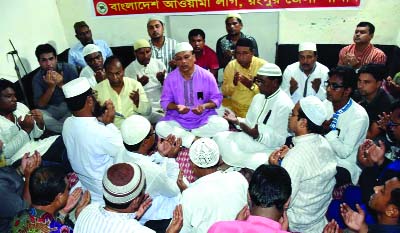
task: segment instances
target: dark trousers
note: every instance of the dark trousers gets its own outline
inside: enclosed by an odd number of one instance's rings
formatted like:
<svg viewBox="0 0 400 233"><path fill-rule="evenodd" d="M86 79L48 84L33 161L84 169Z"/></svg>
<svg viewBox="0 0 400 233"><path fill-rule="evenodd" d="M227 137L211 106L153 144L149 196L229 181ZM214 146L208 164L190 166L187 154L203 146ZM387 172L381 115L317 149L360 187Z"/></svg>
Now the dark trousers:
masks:
<svg viewBox="0 0 400 233"><path fill-rule="evenodd" d="M161 220L150 220L145 223L145 226L155 231L157 232L155 233L165 233L167 228L168 227L171 220L172 219L165 219Z"/></svg>

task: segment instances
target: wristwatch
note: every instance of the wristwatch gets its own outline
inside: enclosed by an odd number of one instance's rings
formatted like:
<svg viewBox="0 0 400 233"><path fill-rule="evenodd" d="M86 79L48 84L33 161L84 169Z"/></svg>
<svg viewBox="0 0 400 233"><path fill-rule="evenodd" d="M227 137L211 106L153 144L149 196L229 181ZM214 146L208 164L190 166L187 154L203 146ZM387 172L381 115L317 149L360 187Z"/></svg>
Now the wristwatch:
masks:
<svg viewBox="0 0 400 233"><path fill-rule="evenodd" d="M250 88L250 90L254 90L256 86L257 85L253 84L252 85Z"/></svg>

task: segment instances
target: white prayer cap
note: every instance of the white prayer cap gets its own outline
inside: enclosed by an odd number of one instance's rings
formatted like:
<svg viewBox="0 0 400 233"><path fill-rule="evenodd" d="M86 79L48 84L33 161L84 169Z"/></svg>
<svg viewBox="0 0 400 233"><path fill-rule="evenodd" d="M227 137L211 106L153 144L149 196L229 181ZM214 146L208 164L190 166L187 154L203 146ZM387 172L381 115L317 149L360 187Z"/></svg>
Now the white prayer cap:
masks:
<svg viewBox="0 0 400 233"><path fill-rule="evenodd" d="M151 128L151 124L150 123L145 117L138 115L132 115L123 121L121 125L121 132L124 143L125 143L129 145L135 145L142 141L149 133Z"/></svg>
<svg viewBox="0 0 400 233"><path fill-rule="evenodd" d="M218 163L220 155L218 146L214 140L207 138L200 138L195 141L190 148L189 153L189 157L192 162L197 166L201 168L206 168L214 166Z"/></svg>
<svg viewBox="0 0 400 233"><path fill-rule="evenodd" d="M193 51L193 47L189 44L191 43L185 42L180 42L182 43L177 43L175 47L175 54L180 53L178 52L189 51Z"/></svg>
<svg viewBox="0 0 400 233"><path fill-rule="evenodd" d="M111 166L107 171L103 178L102 185L103 183L103 194L105 199L112 203L117 204L123 204L127 203L131 201L135 198L140 195L144 187L145 181L145 176L141 169L137 164L131 163L118 163Z"/></svg>
<svg viewBox="0 0 400 233"><path fill-rule="evenodd" d="M85 77L79 77L68 82L62 86L62 88L65 98L71 98L79 95L87 91L91 88L90 84L87 78Z"/></svg>
<svg viewBox="0 0 400 233"><path fill-rule="evenodd" d="M148 23L152 21L159 21L163 26L164 24L164 23L162 19L160 17L156 16L151 16L148 20L147 24Z"/></svg>
<svg viewBox="0 0 400 233"><path fill-rule="evenodd" d="M233 18L242 19L240 15L241 14L235 13L229 13L226 17L226 19L231 18Z"/></svg>
<svg viewBox="0 0 400 233"><path fill-rule="evenodd" d="M272 63L266 63L262 67L261 66L257 72L258 75L273 77L277 77L282 76L282 73L280 68L276 65Z"/></svg>
<svg viewBox="0 0 400 233"><path fill-rule="evenodd" d="M93 44L90 44L86 45L83 49L83 53L82 51L83 57L84 57L90 54L97 52L101 52L100 48L97 45Z"/></svg>
<svg viewBox="0 0 400 233"><path fill-rule="evenodd" d="M134 45L134 49L135 51L141 48L144 48L151 47L149 42L147 41L149 40L144 39L140 39L135 41L133 47Z"/></svg>
<svg viewBox="0 0 400 233"><path fill-rule="evenodd" d="M326 119L327 117L327 113L325 108L321 100L315 96L307 96L299 101L301 109L310 120L315 124L319 126L321 126Z"/></svg>
<svg viewBox="0 0 400 233"><path fill-rule="evenodd" d="M313 51L317 51L316 44L311 42L305 42L300 44L299 45L298 53L299 52L308 50Z"/></svg>

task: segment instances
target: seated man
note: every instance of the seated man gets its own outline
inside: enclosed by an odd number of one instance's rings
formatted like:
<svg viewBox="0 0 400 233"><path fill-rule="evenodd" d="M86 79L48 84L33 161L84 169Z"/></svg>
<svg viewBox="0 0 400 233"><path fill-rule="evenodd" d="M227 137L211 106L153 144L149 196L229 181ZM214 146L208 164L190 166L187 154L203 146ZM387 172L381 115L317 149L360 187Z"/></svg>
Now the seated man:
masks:
<svg viewBox="0 0 400 233"><path fill-rule="evenodd" d="M293 107L293 103L287 94L282 91L280 87L282 80L282 74L280 69L276 64L266 63L258 70L255 82L261 92L254 96L245 118L237 117L232 111L226 110L223 117L243 131L239 132L224 132L217 134L214 138L219 146L222 155L230 166L245 167L255 170L259 165L267 162L269 154L284 144L289 132L287 128L289 115Z"/></svg>
<svg viewBox="0 0 400 233"><path fill-rule="evenodd" d="M328 74L329 78L325 83L327 94L327 98L324 102L327 113L327 120L324 125L328 132L325 136L335 153L338 160L338 172L336 178L337 186L352 183L357 184L361 170L357 163L357 154L358 148L362 143L366 137L369 123L368 115L364 108L362 107L351 98L353 92L356 88L357 83L355 71L349 67L340 66L330 70Z"/></svg>
<svg viewBox="0 0 400 233"><path fill-rule="evenodd" d="M289 204L292 190L290 177L286 170L278 166L272 165L267 165L263 164L258 167L251 178L249 185L250 207L243 208L239 214L240 217L244 215L244 219L238 219L234 221L225 221L214 223L208 231L208 233L247 233L264 232L287 233L287 221L283 221L286 209Z"/></svg>
<svg viewBox="0 0 400 233"><path fill-rule="evenodd" d="M96 98L102 106L107 100L111 100L115 105L115 111L121 114L115 118L114 124L119 128L124 118L128 117L134 114L140 114L146 116L151 115L151 104L148 99L142 85L137 81L124 76L124 70L119 58L112 56L106 60L104 65L107 79L97 84L94 88L97 92Z"/></svg>
<svg viewBox="0 0 400 233"><path fill-rule="evenodd" d="M100 205L96 203L91 204L84 209L81 213L75 224L74 233L106 233L113 232L136 233L155 233L154 231L140 224L136 219L140 218L142 213L139 210L151 204L147 194L145 194L146 182L146 177L141 168L137 165L133 163L117 163L108 168L101 183L104 188L103 195L105 206Z"/></svg>
<svg viewBox="0 0 400 233"><path fill-rule="evenodd" d="M63 90L66 97L67 104L73 115L66 120L62 134L68 153L68 158L74 171L76 172L80 181L84 187L90 191L92 197L92 201L103 203L102 194L103 196L102 178L108 167L113 164L113 160L118 154L123 147L122 137L119 131L113 123L115 111L111 101L106 101L105 106L103 112L95 97L88 81L86 78L78 78L63 86Z"/></svg>
<svg viewBox="0 0 400 233"><path fill-rule="evenodd" d="M34 170L29 181L29 192L31 197L32 207L24 210L17 214L12 223L12 232L61 232L72 233L72 222L67 220L67 216L72 209L74 208L81 197L82 189L80 188L75 189L70 195L69 192L69 187L65 171L61 167L53 166L47 167L40 167ZM75 218L77 218L82 210L90 201L90 195L86 192L76 208L75 213Z"/></svg>
<svg viewBox="0 0 400 233"><path fill-rule="evenodd" d="M87 65L85 61L82 53L83 49L86 45L91 44L97 45L100 49L104 59L105 59L113 55L112 51L106 42L102 40L93 40L91 30L88 25L83 21L74 23L74 29L76 34L75 37L80 41L70 49L68 55L68 63L73 65L80 69Z"/></svg>
<svg viewBox="0 0 400 233"><path fill-rule="evenodd" d="M21 165L16 168L10 166L0 167L0 195L3 201L2 206L0 209L0 232L9 232L11 227L11 222L17 213L29 207L31 203L29 191L29 182L31 174L41 163L41 157L39 153L36 153L29 157L29 153L26 153L22 159ZM3 144L0 141L0 151Z"/></svg>
<svg viewBox="0 0 400 233"><path fill-rule="evenodd" d="M222 98L222 96L218 89L215 79L211 73L194 64L195 60L192 47L188 42L177 43L175 58L178 68L169 73L164 83L161 99L161 106L166 111L166 115L156 126L156 132L160 137L166 138L170 133L182 139L182 145L189 148L196 136L199 137L213 137L216 133L228 130L228 122L217 115L215 108L219 108Z"/></svg>
<svg viewBox="0 0 400 233"><path fill-rule="evenodd" d="M104 67L104 59L100 49L97 45L91 44L89 44L84 47L82 54L87 64L81 71L80 73L80 77L84 77L87 78L92 88L98 83L106 79Z"/></svg>
<svg viewBox="0 0 400 233"><path fill-rule="evenodd" d="M183 191L181 201L183 213L183 227L180 233L185 233L190 232L195 233L206 232L212 224L218 221L229 220L234 220L237 214L247 202L247 197L248 183L244 176L238 172L234 171L224 171L217 170L220 157L218 146L212 139L204 138L200 138L194 142L189 151L189 156L194 175L199 178Z"/></svg>
<svg viewBox="0 0 400 233"><path fill-rule="evenodd" d="M61 133L64 120L71 115L64 100L65 98L61 89L64 84L78 77L78 74L75 67L66 63L58 63L56 51L50 44L44 44L37 46L35 53L40 65L40 69L34 76L32 81L33 97L35 106L41 109L46 127L50 130L57 133Z"/></svg>
<svg viewBox="0 0 400 233"><path fill-rule="evenodd" d="M357 69L366 64L372 63L379 64L385 64L387 59L385 53L371 44L371 41L374 35L375 29L374 25L369 22L360 22L356 27L355 32L353 38L354 44L349 45L341 49L339 53L339 57L338 66L348 66L354 69Z"/></svg>
<svg viewBox="0 0 400 233"><path fill-rule="evenodd" d="M385 182L383 185L375 186L374 189L375 193L371 197L368 204L371 209L377 212L378 224L367 225L365 222L365 213L359 205L356 205L357 211L352 210L348 205L344 204L341 207L341 214L346 225L353 231L363 233L395 233L400 232L400 226L399 222L400 218L400 175L398 175Z"/></svg>
<svg viewBox="0 0 400 233"><path fill-rule="evenodd" d="M205 41L206 37L204 31L200 29L193 29L189 32L188 37L189 43L192 45L194 54L195 54L196 58L195 64L196 64L205 69L210 71L214 76L218 84L218 73L219 65L217 56L214 50L213 50L205 44Z"/></svg>
<svg viewBox="0 0 400 233"><path fill-rule="evenodd" d="M152 107L152 113L148 118L152 124L156 124L163 115L162 110L160 104L160 99L161 95L162 87L164 80L166 69L165 65L159 60L151 57L152 51L151 47L148 41L144 39L136 40L134 44L135 54L136 60L131 63L126 67L125 72L125 76L131 78L140 82L143 87L147 97L151 103Z"/></svg>
<svg viewBox="0 0 400 233"><path fill-rule="evenodd" d="M319 99L324 100L326 99L326 91L324 86L324 82L328 79L328 75L329 69L321 63L317 62L317 57L318 59L316 44L309 42L299 44L298 53L299 51L298 57L299 61L287 66L283 74L283 78L282 89L291 97L294 104L296 104L300 99L305 97L311 95L317 96Z"/></svg>
<svg viewBox="0 0 400 233"><path fill-rule="evenodd" d="M266 61L260 58L254 56L254 49L252 41L246 38L240 38L237 42L235 52L236 59L229 62L224 71L224 78L222 86L222 91L224 98L222 105L227 108L231 109L238 117L245 117L251 102L254 96L259 93L258 86L253 83L253 80L256 75L260 67L264 65Z"/></svg>
<svg viewBox="0 0 400 233"><path fill-rule="evenodd" d="M389 114L390 110L391 101L389 96L382 88L382 82L387 76L387 74L385 66L380 64L368 64L361 67L358 72L358 90L362 97L360 104L367 111L369 119L369 126L367 136L368 139L374 139L378 136L383 136L383 132L379 127L377 122L379 119L379 115L383 115L384 112Z"/></svg>
<svg viewBox="0 0 400 233"><path fill-rule="evenodd" d="M140 166L146 178L146 191L152 199L152 204L140 219L140 223L144 224L155 231L164 233L171 220L173 211L179 202L180 192L176 182L179 172L179 166L175 158L180 149L180 139L176 141L170 136L165 140L159 142L157 146L158 151L150 156L147 155L154 147L156 140L154 130L149 121L142 116L137 115L133 115L124 120L121 126L121 133L123 138L125 149L121 150L116 160L116 163L125 162L135 163Z"/></svg>
<svg viewBox="0 0 400 233"><path fill-rule="evenodd" d="M16 94L13 88L14 84L9 81L4 79L0 79L0 140L4 143L3 150L7 166L17 162L17 166L24 154L28 152L32 154L37 151L43 156L43 160L58 162L64 164L68 171L69 164L65 152L65 147L62 138L58 135L52 136L38 140L43 134L45 129L43 117L41 111L35 109L30 111L24 104L17 102Z"/></svg>
<svg viewBox="0 0 400 233"><path fill-rule="evenodd" d="M295 135L293 142L294 146L290 150L286 145L271 154L269 161L270 164L278 165L281 158L282 160L282 167L286 169L290 176L292 181L292 197L287 212L290 230L294 232L299 232L322 233L324 227L328 222L325 215L332 197L332 192L335 185L335 181L336 167L337 163L335 154L328 142L322 135L322 125L326 118L327 113L321 100L314 96L309 96L300 100L293 109L289 119L289 128Z"/></svg>
<svg viewBox="0 0 400 233"><path fill-rule="evenodd" d="M242 19L240 15L236 13L231 13L226 16L225 23L226 30L228 34L218 39L216 46L216 51L219 63L219 67L224 69L230 61L236 57L234 53L236 46L236 44L240 38L246 38L252 41L253 54L258 58L258 49L256 40L252 36L246 35L240 31L243 27Z"/></svg>

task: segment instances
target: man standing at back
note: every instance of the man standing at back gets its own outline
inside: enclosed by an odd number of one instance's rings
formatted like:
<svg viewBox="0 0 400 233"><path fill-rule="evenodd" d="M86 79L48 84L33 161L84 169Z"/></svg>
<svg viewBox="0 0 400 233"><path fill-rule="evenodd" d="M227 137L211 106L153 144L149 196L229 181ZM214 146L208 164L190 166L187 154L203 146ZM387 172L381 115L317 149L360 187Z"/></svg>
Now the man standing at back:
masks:
<svg viewBox="0 0 400 233"><path fill-rule="evenodd" d="M75 65L79 70L87 65L85 61L82 53L85 46L89 44L93 44L97 45L100 49L104 59L105 59L113 54L110 48L106 42L102 40L93 40L91 30L88 25L83 21L74 23L74 29L76 34L75 37L80 41L76 45L70 48L68 55L68 63Z"/></svg>
<svg viewBox="0 0 400 233"><path fill-rule="evenodd" d="M341 49L339 54L339 58L338 65L342 65L349 66L355 69L359 68L363 65L371 63L380 64L385 64L387 58L383 51L373 46L370 42L374 36L375 28L373 24L369 22L360 22L357 26L353 38L354 44L349 45Z"/></svg>
<svg viewBox="0 0 400 233"><path fill-rule="evenodd" d="M172 71L176 66L175 62L173 58L175 53L175 48L177 41L168 37L164 36L164 22L158 18L149 18L147 25L147 31L150 38L149 42L151 46L152 52L152 58L155 58L161 60L167 68L168 73Z"/></svg>
<svg viewBox="0 0 400 233"><path fill-rule="evenodd" d="M317 62L317 57L318 59L316 44L309 42L299 44L299 50L298 59L299 61L287 66L283 74L282 89L291 97L294 104L296 104L300 99L310 95L317 96L321 100L326 99L326 91L323 84L328 78L329 69L321 63Z"/></svg>
<svg viewBox="0 0 400 233"><path fill-rule="evenodd" d="M189 32L188 37L189 43L193 46L193 51L196 57L196 62L194 63L205 69L210 71L214 76L218 84L218 72L219 66L217 56L215 52L211 48L206 45L205 44L206 35L205 34L203 30L199 29L193 29Z"/></svg>
<svg viewBox="0 0 400 233"><path fill-rule="evenodd" d="M242 19L240 15L236 13L231 13L226 16L225 22L226 30L228 34L218 39L216 46L216 51L219 63L219 67L224 69L229 62L235 58L234 53L236 46L237 41L241 38L246 38L251 40L253 45L253 54L258 58L258 49L256 40L251 36L243 34L241 30L243 27Z"/></svg>

